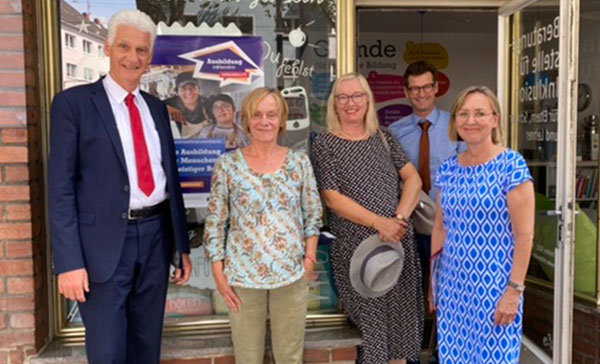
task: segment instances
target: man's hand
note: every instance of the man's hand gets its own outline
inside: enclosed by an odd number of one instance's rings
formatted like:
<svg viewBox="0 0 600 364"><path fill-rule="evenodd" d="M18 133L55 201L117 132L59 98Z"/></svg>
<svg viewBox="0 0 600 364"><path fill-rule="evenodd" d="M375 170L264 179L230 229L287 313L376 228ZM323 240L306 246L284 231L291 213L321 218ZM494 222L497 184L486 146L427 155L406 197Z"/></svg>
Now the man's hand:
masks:
<svg viewBox="0 0 600 364"><path fill-rule="evenodd" d="M62 273L58 275L58 284L59 292L64 295L68 299L80 302L86 302L85 293L90 292L88 276L86 269L82 268L80 269L74 270Z"/></svg>
<svg viewBox="0 0 600 364"><path fill-rule="evenodd" d="M182 285L188 282L191 276L192 266L191 260L189 254L182 254L183 269L177 268L174 273L172 280L172 282L178 285Z"/></svg>

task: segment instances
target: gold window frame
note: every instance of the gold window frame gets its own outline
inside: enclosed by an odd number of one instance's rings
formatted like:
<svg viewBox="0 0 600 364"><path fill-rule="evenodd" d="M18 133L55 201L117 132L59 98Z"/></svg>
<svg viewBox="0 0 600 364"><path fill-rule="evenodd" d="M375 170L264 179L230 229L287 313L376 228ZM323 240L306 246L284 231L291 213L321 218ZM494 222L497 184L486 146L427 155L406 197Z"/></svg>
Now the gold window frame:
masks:
<svg viewBox="0 0 600 364"><path fill-rule="evenodd" d="M50 107L53 95L61 91L60 37L59 6L57 0L41 0L35 4L38 17L38 46L41 51L40 66L41 64L40 78L42 85L41 97L42 105L42 122L44 169L44 177L47 182L47 164L49 149ZM336 68L337 74L343 74L351 70L349 63L355 53L348 50L354 49L354 38L353 17L354 6L353 1L346 1L338 0L336 14L337 52ZM71 327L67 326L64 298L58 293L56 278L50 273L48 280L50 287L50 317L51 331L53 336L68 343L78 344L83 342L85 335L85 330L83 326ZM209 335L219 333L225 333L229 331L229 321L226 317L222 319L202 320L183 323L165 324L163 331L165 335ZM346 324L348 317L344 314L340 312L326 314L308 313L306 323L307 327L338 327ZM51 248L48 242L47 251L47 256L51 258ZM49 258L48 271L53 272Z"/></svg>

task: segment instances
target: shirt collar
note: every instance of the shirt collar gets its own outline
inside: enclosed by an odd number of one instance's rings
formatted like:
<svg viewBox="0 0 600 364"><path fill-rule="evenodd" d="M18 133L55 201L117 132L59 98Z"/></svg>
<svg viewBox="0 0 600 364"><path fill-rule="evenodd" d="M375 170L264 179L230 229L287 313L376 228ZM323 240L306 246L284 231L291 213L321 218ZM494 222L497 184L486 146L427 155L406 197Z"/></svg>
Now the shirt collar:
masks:
<svg viewBox="0 0 600 364"><path fill-rule="evenodd" d="M109 72L104 79L103 84L105 88L110 95L113 99L117 100L118 104L124 103L126 96L130 93L123 88L111 77ZM139 89L139 85L132 93L135 98L139 100L140 94Z"/></svg>
<svg viewBox="0 0 600 364"><path fill-rule="evenodd" d="M431 126L435 125L438 119L440 113L436 106L425 118L422 118L413 113L412 116L412 120L415 125L418 125L421 120L427 120L433 125Z"/></svg>

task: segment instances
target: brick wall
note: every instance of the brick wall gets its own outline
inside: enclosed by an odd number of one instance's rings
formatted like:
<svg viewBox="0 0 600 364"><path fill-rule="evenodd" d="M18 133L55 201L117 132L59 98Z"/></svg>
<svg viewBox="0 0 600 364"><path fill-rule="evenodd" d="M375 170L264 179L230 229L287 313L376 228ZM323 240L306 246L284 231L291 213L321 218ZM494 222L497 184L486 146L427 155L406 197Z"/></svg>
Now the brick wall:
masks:
<svg viewBox="0 0 600 364"><path fill-rule="evenodd" d="M572 359L572 364L595 364L600 363L600 311L594 307L580 303L575 303L573 314ZM524 320L525 334L537 344L542 347L550 354L553 343L552 330L553 332L553 294L551 292L533 287L528 287L525 298L525 307Z"/></svg>
<svg viewBox="0 0 600 364"><path fill-rule="evenodd" d="M43 218L43 174L42 169L38 71L38 57L36 43L35 0L0 0L0 364L11 363L22 363L24 359L45 344L48 336L48 284L46 277L45 236Z"/></svg>

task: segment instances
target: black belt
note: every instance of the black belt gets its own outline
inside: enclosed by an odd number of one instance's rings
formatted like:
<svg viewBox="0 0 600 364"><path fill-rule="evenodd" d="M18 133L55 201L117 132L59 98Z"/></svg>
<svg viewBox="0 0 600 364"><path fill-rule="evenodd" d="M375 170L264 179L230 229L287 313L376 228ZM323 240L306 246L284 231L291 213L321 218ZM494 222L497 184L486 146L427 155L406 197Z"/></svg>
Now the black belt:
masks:
<svg viewBox="0 0 600 364"><path fill-rule="evenodd" d="M168 206L168 200L164 200L164 201L158 204L151 206L138 209L130 209L128 212L128 220L138 220L151 217L157 215L161 214L167 210Z"/></svg>

